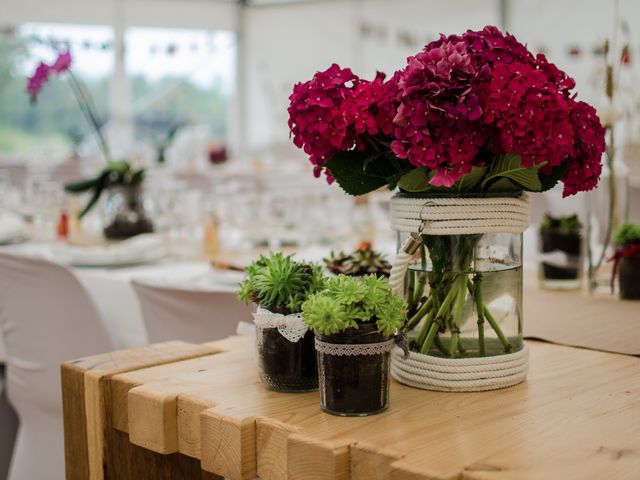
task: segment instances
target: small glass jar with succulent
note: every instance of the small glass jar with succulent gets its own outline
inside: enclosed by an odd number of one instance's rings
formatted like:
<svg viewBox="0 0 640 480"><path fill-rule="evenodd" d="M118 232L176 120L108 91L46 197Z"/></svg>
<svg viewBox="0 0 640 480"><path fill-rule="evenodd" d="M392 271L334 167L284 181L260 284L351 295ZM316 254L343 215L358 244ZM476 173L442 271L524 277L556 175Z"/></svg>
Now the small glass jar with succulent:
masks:
<svg viewBox="0 0 640 480"><path fill-rule="evenodd" d="M640 224L635 224L627 222L619 226L614 233L613 239L616 247L615 253L613 257L614 265L613 273L611 283L613 288L616 275L617 274L619 285L619 294L621 299L628 300L640 300Z"/></svg>
<svg viewBox="0 0 640 480"><path fill-rule="evenodd" d="M554 216L546 214L539 226L539 246L540 256L539 275L541 286L546 288L563 289L579 288L581 284L581 277L583 261L583 247L582 224L576 215Z"/></svg>
<svg viewBox="0 0 640 480"><path fill-rule="evenodd" d="M273 253L268 256L261 255L260 258L247 267L247 275L240 287L239 298L246 303L255 303L258 309L254 315L257 332L257 343L259 374L264 384L273 390L287 392L298 392L315 390L318 386L318 379L314 341L314 334L302 320L300 313L303 303L309 295L321 291L324 287L324 278L320 266L297 261L281 253Z"/></svg>
<svg viewBox="0 0 640 480"><path fill-rule="evenodd" d="M303 321L316 333L321 408L330 413L347 416L363 416L383 411L388 405L390 352L394 343L394 335L406 320L406 306L402 298L393 292L387 280L372 274L361 277L340 275L326 280L326 289L309 296L302 307Z"/></svg>

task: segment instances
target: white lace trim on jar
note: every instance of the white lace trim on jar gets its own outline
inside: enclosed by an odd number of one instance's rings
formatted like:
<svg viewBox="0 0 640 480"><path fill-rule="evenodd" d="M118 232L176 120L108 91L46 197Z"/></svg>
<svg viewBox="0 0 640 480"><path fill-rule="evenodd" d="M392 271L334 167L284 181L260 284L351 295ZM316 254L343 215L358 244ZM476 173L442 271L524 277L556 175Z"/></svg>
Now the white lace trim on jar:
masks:
<svg viewBox="0 0 640 480"><path fill-rule="evenodd" d="M362 344L338 344L323 342L316 337L315 342L315 346L317 351L324 354L343 356L372 355L383 354L391 351L394 344L394 339L381 342Z"/></svg>
<svg viewBox="0 0 640 480"><path fill-rule="evenodd" d="M285 315L272 312L261 307L259 307L254 315L254 323L259 329L266 328L277 328L280 334L289 341L294 343L300 340L305 335L308 330L308 326L303 321L300 313Z"/></svg>

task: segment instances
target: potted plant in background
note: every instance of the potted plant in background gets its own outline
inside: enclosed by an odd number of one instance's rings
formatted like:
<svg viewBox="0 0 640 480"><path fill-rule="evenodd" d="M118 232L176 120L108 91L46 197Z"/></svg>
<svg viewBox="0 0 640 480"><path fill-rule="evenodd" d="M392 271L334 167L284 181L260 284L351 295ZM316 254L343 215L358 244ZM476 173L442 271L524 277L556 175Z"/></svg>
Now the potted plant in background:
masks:
<svg viewBox="0 0 640 480"><path fill-rule="evenodd" d="M614 286L614 280L617 272L619 287L619 294L621 299L630 300L640 300L640 224L633 224L628 222L623 224L615 230L613 239L616 248L613 260L615 261L611 283L612 291Z"/></svg>
<svg viewBox="0 0 640 480"><path fill-rule="evenodd" d="M108 164L96 177L66 184L65 191L72 194L91 193L88 202L79 214L79 218L84 217L93 207L104 192L108 192L106 225L103 230L105 237L111 239L125 239L138 234L153 232L153 224L147 216L142 196L142 184L144 180L144 169L137 169L125 160L113 161L103 130L104 122L97 113L90 93L81 80L74 75L71 69L72 59L70 51L68 50L59 53L54 63L50 65L41 61L34 73L27 81L27 88L32 104L36 102L37 98L45 84L55 75L64 75L76 99L79 109L96 137L98 146Z"/></svg>
<svg viewBox="0 0 640 480"><path fill-rule="evenodd" d="M79 218L83 218L91 209L99 199L104 191L108 192L105 211L106 212L105 221L106 225L103 229L104 236L109 239L120 240L132 237L140 234L153 232L154 228L153 224L147 215L141 190L145 175L144 169L134 169L127 161L111 161L96 177L76 182L72 182L65 185L65 191L74 194L90 192L90 197L86 205L79 214Z"/></svg>
<svg viewBox="0 0 640 480"><path fill-rule="evenodd" d="M337 252L337 253L331 252L330 257L323 259L327 270L336 275L342 274L350 276L362 276L372 274L383 277L389 277L391 268L391 264L386 259L383 254L372 249L371 243L363 242L354 253Z"/></svg>
<svg viewBox="0 0 640 480"><path fill-rule="evenodd" d="M581 283L583 254L582 224L576 215L554 217L547 213L539 226L540 251L541 255L539 274L541 285L547 288L579 288Z"/></svg>
<svg viewBox="0 0 640 480"><path fill-rule="evenodd" d="M522 233L528 226L528 198L526 192L546 191L562 180L564 197L596 187L600 177L605 132L593 108L575 98L574 81L540 54L534 56L515 38L490 25L482 30L441 37L407 60L407 65L387 80L381 72L370 82L335 64L306 82L296 84L290 97L289 124L294 144L306 152L317 176L324 172L329 182L335 181L349 194L362 195L384 186L400 191L391 199L392 228L397 231L399 251L389 280L395 290L406 294L409 316L405 329L412 336L410 361L394 356L393 375L403 383L436 390L482 390L510 386L525 379L528 364L522 336ZM496 379L487 374L496 355L505 355L513 374ZM476 378L460 368L474 357ZM451 380L441 381L436 374L445 362Z"/></svg>
<svg viewBox="0 0 640 480"><path fill-rule="evenodd" d="M268 256L262 256L246 268L247 275L240 287L239 298L246 303L253 302L258 306L254 317L257 330L257 341L258 361L260 378L266 386L276 391L289 392L302 392L318 389L318 380L313 333L302 320L300 313L302 305L309 295L319 291L324 287L324 278L319 266L296 261L290 256L286 256L281 253L273 253Z"/></svg>
<svg viewBox="0 0 640 480"><path fill-rule="evenodd" d="M326 280L326 289L310 296L302 306L303 320L316 334L316 346L318 357L321 408L330 413L348 416L363 416L379 412L387 408L388 402L390 352L394 342L394 334L407 318L405 304L401 297L393 293L387 280L373 275L358 277L340 275Z"/></svg>

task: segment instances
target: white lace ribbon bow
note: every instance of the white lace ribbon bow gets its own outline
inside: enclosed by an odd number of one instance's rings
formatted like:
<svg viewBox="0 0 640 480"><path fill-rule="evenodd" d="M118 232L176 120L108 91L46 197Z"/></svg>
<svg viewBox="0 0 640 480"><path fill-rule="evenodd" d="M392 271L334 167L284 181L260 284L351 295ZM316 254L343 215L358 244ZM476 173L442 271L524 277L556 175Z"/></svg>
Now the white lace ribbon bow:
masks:
<svg viewBox="0 0 640 480"><path fill-rule="evenodd" d="M308 330L308 326L303 321L300 313L285 315L272 312L260 307L259 306L254 316L254 323L259 328L277 328L280 334L289 341L294 343L300 340L305 335Z"/></svg>
<svg viewBox="0 0 640 480"><path fill-rule="evenodd" d="M383 354L391 351L394 344L394 339L373 343L351 344L335 344L321 341L316 336L315 343L316 351L326 354L337 356L375 355Z"/></svg>

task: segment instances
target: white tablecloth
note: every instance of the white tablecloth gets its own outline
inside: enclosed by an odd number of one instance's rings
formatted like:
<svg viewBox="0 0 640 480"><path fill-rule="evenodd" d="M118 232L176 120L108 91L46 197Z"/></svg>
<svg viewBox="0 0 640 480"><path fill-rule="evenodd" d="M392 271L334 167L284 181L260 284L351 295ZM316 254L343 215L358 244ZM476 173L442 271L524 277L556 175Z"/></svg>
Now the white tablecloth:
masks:
<svg viewBox="0 0 640 480"><path fill-rule="evenodd" d="M73 272L92 298L116 347L120 349L147 344L147 338L140 307L131 283L135 279L150 283L195 290L220 291L236 291L239 276L237 272L217 271L206 261L168 259L155 263L113 268L85 267L71 267ZM29 256L43 257L54 261L52 245L28 242L21 244L0 247L0 252L14 253ZM0 337L0 363L5 357Z"/></svg>

